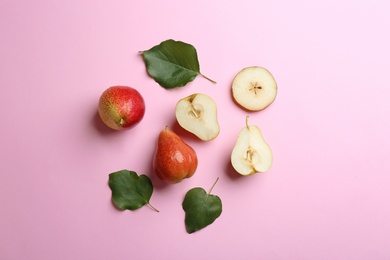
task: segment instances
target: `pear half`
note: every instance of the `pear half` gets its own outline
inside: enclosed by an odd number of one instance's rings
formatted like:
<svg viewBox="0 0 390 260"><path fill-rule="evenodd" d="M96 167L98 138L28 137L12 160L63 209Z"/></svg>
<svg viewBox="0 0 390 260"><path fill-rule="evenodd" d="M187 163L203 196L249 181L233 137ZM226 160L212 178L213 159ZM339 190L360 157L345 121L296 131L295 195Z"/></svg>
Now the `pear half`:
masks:
<svg viewBox="0 0 390 260"><path fill-rule="evenodd" d="M217 111L217 107L215 102L212 98L204 94L196 93L182 99L178 101L175 112L177 121L181 127L197 136L199 138L204 141L209 141L215 139L218 135L220 131L220 127L218 122Z"/></svg>
<svg viewBox="0 0 390 260"><path fill-rule="evenodd" d="M232 94L234 99L238 104L247 109L251 111L259 111L264 109L270 105L275 99L277 94L277 85L275 80L271 73L266 69L262 67L256 66L247 67L238 72L233 80L232 85Z"/></svg>
<svg viewBox="0 0 390 260"><path fill-rule="evenodd" d="M231 163L234 169L240 174L245 176L253 174L259 172L266 172L270 169L272 164L273 158L272 152L269 146L265 141L259 128L259 127L254 125L248 126L248 117L246 117L246 126L241 130L239 134L235 145L232 151L231 156Z"/></svg>

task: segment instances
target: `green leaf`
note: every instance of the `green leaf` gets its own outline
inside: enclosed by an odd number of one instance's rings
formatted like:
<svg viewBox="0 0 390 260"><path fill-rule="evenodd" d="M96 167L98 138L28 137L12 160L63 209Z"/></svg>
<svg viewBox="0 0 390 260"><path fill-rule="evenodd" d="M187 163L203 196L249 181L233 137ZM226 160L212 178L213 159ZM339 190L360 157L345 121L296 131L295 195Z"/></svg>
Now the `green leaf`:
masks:
<svg viewBox="0 0 390 260"><path fill-rule="evenodd" d="M109 186L112 192L112 199L114 203L119 209L126 210L135 210L142 207L142 206L147 205L153 209L158 212L149 202L150 199L153 192L153 186L151 181L148 176L144 175L138 176L136 172L126 170L122 170L109 174Z"/></svg>
<svg viewBox="0 0 390 260"><path fill-rule="evenodd" d="M191 45L183 42L170 39L160 43L161 44L155 46L148 50L142 52L148 74L161 86L168 89L185 86L189 82L193 81L196 76L200 75L214 83L216 82L201 74L196 49Z"/></svg>
<svg viewBox="0 0 390 260"><path fill-rule="evenodd" d="M210 194L218 179L216 181L208 193L202 188L197 187L192 189L187 192L183 201L182 206L185 213L185 224L187 232L191 234L211 224L221 215L222 211L222 201L218 196Z"/></svg>

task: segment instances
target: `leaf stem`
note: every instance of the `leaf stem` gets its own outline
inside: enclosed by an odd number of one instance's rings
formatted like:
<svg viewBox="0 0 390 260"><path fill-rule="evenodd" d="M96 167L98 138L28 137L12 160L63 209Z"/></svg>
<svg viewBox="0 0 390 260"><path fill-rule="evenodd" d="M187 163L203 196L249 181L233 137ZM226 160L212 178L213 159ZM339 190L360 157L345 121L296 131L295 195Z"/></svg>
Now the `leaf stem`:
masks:
<svg viewBox="0 0 390 260"><path fill-rule="evenodd" d="M159 210L154 207L149 203L147 205L152 209L157 212L159 212Z"/></svg>
<svg viewBox="0 0 390 260"><path fill-rule="evenodd" d="M209 195L211 193L214 187L218 181L219 179L219 178L218 176L216 180L210 189L208 193Z"/></svg>
<svg viewBox="0 0 390 260"><path fill-rule="evenodd" d="M217 83L217 82L213 80L202 74L200 74L202 77L206 79L215 84Z"/></svg>

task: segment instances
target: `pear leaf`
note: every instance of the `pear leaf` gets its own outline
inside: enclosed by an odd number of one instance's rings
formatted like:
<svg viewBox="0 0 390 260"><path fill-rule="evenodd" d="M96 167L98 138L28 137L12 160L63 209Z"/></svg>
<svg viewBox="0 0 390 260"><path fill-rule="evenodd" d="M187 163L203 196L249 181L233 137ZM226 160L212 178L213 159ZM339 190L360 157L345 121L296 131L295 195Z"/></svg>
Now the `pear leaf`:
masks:
<svg viewBox="0 0 390 260"><path fill-rule="evenodd" d="M112 192L112 200L116 206L120 209L125 210L135 210L140 208L145 205L147 205L157 212L159 211L149 203L153 190L153 186L151 181L148 176L144 175L138 176L136 172L126 170L122 170L109 174L109 186Z"/></svg>
<svg viewBox="0 0 390 260"><path fill-rule="evenodd" d="M190 234L202 229L213 223L222 213L222 203L221 199L217 196L211 194L211 191L215 185L218 180L218 177L216 181L208 193L202 188L197 187L192 189L187 192L183 201L182 206L185 213L185 221L186 231Z"/></svg>
<svg viewBox="0 0 390 260"><path fill-rule="evenodd" d="M192 81L199 75L214 83L217 83L201 74L197 54L195 47L184 42L169 39L169 40L164 41L148 50L142 52L145 64L149 75L161 86L168 89L185 86L187 83Z"/></svg>

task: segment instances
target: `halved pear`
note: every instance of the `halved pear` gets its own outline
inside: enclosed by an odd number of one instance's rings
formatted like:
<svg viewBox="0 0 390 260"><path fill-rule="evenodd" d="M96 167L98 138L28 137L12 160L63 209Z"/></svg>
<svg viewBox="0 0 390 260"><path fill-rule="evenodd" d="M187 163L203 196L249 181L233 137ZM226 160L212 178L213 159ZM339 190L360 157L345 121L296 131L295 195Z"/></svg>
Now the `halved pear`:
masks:
<svg viewBox="0 0 390 260"><path fill-rule="evenodd" d="M201 139L201 140L208 141L215 139L218 135L220 131L217 115L217 107L215 102L212 98L207 95L199 93L196 93L179 100L176 106L176 118L180 126L186 130L192 133Z"/></svg>
<svg viewBox="0 0 390 260"><path fill-rule="evenodd" d="M245 108L251 111L259 111L264 109L270 105L275 99L277 94L277 85L275 80L271 73L266 69L262 67L256 66L247 67L238 72L233 80L232 85L232 92L234 100L240 105Z"/></svg>
<svg viewBox="0 0 390 260"><path fill-rule="evenodd" d="M246 126L241 130L239 134L235 145L232 151L231 156L231 163L233 167L239 174L247 176L259 172L266 172L270 169L272 164L273 158L272 152L269 146L265 141L259 128L259 127L254 125L248 126L248 117L246 117Z"/></svg>

